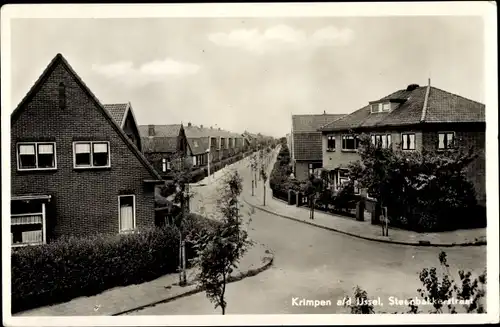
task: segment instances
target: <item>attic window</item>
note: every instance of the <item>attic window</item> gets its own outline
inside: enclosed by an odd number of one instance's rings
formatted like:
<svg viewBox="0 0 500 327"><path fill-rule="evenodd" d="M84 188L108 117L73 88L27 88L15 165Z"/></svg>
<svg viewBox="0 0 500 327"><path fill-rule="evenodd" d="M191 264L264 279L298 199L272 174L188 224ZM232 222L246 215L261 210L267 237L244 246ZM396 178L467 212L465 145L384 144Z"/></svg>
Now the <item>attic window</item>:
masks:
<svg viewBox="0 0 500 327"><path fill-rule="evenodd" d="M391 108L390 102L383 102L379 103L373 104L371 106L371 113L388 112L392 109Z"/></svg>
<svg viewBox="0 0 500 327"><path fill-rule="evenodd" d="M59 89L58 87L59 95L59 105L60 109L65 109L66 107L66 97L65 86L63 82L59 83Z"/></svg>

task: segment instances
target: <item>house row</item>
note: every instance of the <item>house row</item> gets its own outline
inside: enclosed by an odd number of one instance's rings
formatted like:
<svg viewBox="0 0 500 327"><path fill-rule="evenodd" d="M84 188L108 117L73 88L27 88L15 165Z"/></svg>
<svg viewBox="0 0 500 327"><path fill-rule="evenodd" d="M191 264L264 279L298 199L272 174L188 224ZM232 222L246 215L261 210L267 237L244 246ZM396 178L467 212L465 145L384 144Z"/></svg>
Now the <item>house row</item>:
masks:
<svg viewBox="0 0 500 327"><path fill-rule="evenodd" d="M164 173L170 168L170 156L155 160L156 153L172 155L176 150L189 155L194 166L204 166L209 159L215 162L242 152L248 148L250 142L243 135L201 126L184 125L138 125L131 103L111 104L102 104L61 54L57 54L11 114L11 242L13 247L44 244L63 236L84 236L97 233L113 234L130 232L138 228L155 226L155 190L165 183Z"/></svg>
<svg viewBox="0 0 500 327"><path fill-rule="evenodd" d="M185 127L183 124L161 125L139 125L139 132L144 154L153 165L163 176L167 176L174 166L172 161L179 160L182 156L189 158L190 163L194 169L206 167L209 163L214 164L241 154L249 149L250 143L243 135L212 127L196 126L189 123Z"/></svg>
<svg viewBox="0 0 500 327"><path fill-rule="evenodd" d="M459 148L473 147L479 156L468 166L467 173L468 178L475 187L478 202L483 208L486 204L485 169L485 105L432 86L429 79L427 86L411 84L386 96L368 102L365 106L346 115L313 115L292 117L292 156L297 179L306 179L317 167L329 170L332 187L336 189L347 180L347 167L349 163L360 159L357 149L359 145L359 134L369 134L373 143L385 148L398 148L404 151L447 151Z"/></svg>

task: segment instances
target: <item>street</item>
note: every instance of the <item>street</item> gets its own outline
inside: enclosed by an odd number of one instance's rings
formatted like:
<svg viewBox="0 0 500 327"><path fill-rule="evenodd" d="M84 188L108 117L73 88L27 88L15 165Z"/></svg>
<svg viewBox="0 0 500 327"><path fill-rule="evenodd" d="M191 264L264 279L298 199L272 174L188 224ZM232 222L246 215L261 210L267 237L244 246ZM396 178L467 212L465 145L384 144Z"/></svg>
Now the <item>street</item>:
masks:
<svg viewBox="0 0 500 327"><path fill-rule="evenodd" d="M337 305L337 301L347 296L352 296L354 287L358 285L367 292L370 298L380 298L383 305L375 308L376 312L406 312L408 308L404 306L389 306L389 297L396 297L402 299L418 296L417 289L423 286L418 279L418 272L424 268L439 267L438 255L443 249L447 254L451 272L456 273L458 269L471 270L478 275L486 267L486 252L483 247L456 247L452 248L418 247L381 243L359 239L289 220L256 210L251 219L249 230L250 236L254 241L264 244L274 252L274 265L268 270L257 275L229 285L227 289L227 314L297 314L348 313L348 309ZM216 310L202 292L185 298L132 313L133 315L212 314L220 314L220 309ZM215 184L197 188L198 195L193 199L192 208L197 207L202 199L206 210L213 210L208 201L214 201L216 194ZM246 161L235 165L244 179L243 195L251 198L251 176ZM332 304L324 306L306 306L295 305L299 299L314 300L330 300ZM259 181L257 192L262 192L262 182Z"/></svg>

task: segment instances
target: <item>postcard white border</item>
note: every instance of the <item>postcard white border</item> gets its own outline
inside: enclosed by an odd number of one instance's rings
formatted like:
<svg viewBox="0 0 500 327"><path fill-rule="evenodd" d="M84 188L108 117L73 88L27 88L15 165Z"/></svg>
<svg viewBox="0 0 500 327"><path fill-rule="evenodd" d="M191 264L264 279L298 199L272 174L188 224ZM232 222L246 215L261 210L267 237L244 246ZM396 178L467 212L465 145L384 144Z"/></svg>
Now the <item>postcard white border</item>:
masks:
<svg viewBox="0 0 500 327"><path fill-rule="evenodd" d="M162 316L92 317L11 317L10 301L3 301L3 321L5 326L83 326L106 325L112 326L163 325L237 325L243 323L247 325L255 325L352 324L399 324L432 323L454 324L499 322L499 305L498 198L498 132L497 27L496 6L495 2L457 2L354 3L232 4L144 4L98 5L69 4L59 5L6 5L1 8L1 99L2 117L1 121L2 169L2 249L4 259L10 256L9 230L10 202L10 112L17 104L10 102L11 58L10 20L16 18L108 18L183 17L338 17L413 16L431 15L452 16L483 16L485 24L485 84L486 100L487 138L486 151L488 155L486 165L488 202L487 259L488 284L487 299L488 314L450 315L339 315L258 315ZM3 278L3 299L10 299L10 260L2 260Z"/></svg>

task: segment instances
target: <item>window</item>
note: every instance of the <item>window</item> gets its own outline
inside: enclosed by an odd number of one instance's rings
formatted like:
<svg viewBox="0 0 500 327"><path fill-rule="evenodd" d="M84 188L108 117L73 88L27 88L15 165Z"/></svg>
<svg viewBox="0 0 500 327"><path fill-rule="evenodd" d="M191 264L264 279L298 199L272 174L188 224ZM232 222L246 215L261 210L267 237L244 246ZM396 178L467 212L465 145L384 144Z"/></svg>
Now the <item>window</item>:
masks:
<svg viewBox="0 0 500 327"><path fill-rule="evenodd" d="M194 147L198 147L198 142L195 140L193 140L193 143Z"/></svg>
<svg viewBox="0 0 500 327"><path fill-rule="evenodd" d="M162 171L165 172L166 172L167 168L167 161L164 157L162 160Z"/></svg>
<svg viewBox="0 0 500 327"><path fill-rule="evenodd" d="M18 164L18 170L38 170L55 169L57 168L56 161L56 151L54 142L23 142L17 144Z"/></svg>
<svg viewBox="0 0 500 327"><path fill-rule="evenodd" d="M415 134L411 133L405 133L403 134L402 135L402 149L405 150L415 150Z"/></svg>
<svg viewBox="0 0 500 327"><path fill-rule="evenodd" d="M370 109L371 109L371 113L385 112L389 112L391 108L390 102L383 102L385 103L381 103L371 104Z"/></svg>
<svg viewBox="0 0 500 327"><path fill-rule="evenodd" d="M109 142L74 142L74 168L93 168L110 167L110 159Z"/></svg>
<svg viewBox="0 0 500 327"><path fill-rule="evenodd" d="M135 195L121 195L118 197L119 207L119 231L120 233L133 231L136 227L135 210Z"/></svg>
<svg viewBox="0 0 500 327"><path fill-rule="evenodd" d="M342 150L352 151L357 149L359 144L359 140L357 136L351 135L342 135Z"/></svg>
<svg viewBox="0 0 500 327"><path fill-rule="evenodd" d="M192 159L193 157L193 166L196 166L197 164L197 156L193 156Z"/></svg>
<svg viewBox="0 0 500 327"><path fill-rule="evenodd" d="M379 134L377 135L371 135L371 138L372 144L378 147L385 148L390 148L391 146L392 141L391 138L391 134Z"/></svg>
<svg viewBox="0 0 500 327"><path fill-rule="evenodd" d="M443 150L450 149L454 147L454 140L455 142L454 132L439 132L438 135L438 148L439 150Z"/></svg>
<svg viewBox="0 0 500 327"><path fill-rule="evenodd" d="M309 165L308 163L308 168L309 176L313 174L314 170L313 165L311 162Z"/></svg>
<svg viewBox="0 0 500 327"><path fill-rule="evenodd" d="M333 135L328 135L327 138L327 151L335 151L336 145L335 140L335 136Z"/></svg>
<svg viewBox="0 0 500 327"><path fill-rule="evenodd" d="M14 247L29 245L37 245L46 243L46 216L45 218L46 211L44 202L36 201L31 201L27 202L23 201L13 200L11 203L11 245Z"/></svg>

